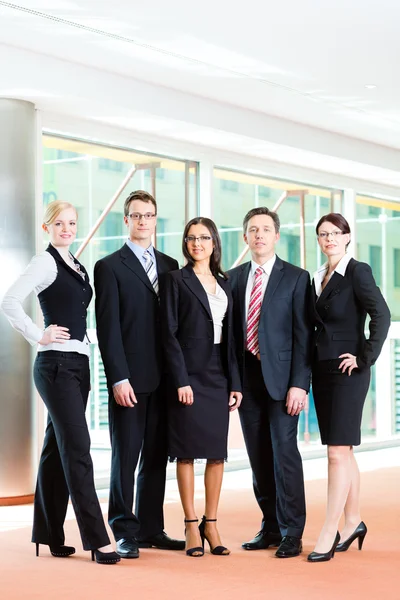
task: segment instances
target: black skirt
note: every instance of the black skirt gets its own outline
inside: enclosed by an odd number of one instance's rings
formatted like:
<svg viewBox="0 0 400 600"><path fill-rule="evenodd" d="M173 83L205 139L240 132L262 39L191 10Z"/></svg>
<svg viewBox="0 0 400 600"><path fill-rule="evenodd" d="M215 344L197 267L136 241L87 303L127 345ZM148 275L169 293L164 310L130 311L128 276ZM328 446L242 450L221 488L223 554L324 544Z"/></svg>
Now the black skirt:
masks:
<svg viewBox="0 0 400 600"><path fill-rule="evenodd" d="M194 403L188 406L179 402L176 389L170 394L168 416L168 452L170 460L179 459L206 459L227 460L227 443L229 420L229 390L228 381L224 371L221 359L220 345L216 344L206 370L200 373L189 374L189 381L193 391Z"/></svg>
<svg viewBox="0 0 400 600"><path fill-rule="evenodd" d="M312 373L312 387L320 432L322 444L329 445L355 446L361 444L361 428L362 412L370 381L370 368L360 370L354 369L349 377L347 370L344 374L338 369L341 359L314 362Z"/></svg>

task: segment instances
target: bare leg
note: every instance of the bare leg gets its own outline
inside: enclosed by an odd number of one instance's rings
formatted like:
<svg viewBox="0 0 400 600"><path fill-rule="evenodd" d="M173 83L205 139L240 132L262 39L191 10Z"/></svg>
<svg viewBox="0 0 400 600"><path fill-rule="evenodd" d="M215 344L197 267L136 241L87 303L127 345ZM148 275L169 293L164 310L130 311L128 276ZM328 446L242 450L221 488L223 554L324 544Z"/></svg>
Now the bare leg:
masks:
<svg viewBox="0 0 400 600"><path fill-rule="evenodd" d="M204 476L205 490L205 515L207 519L217 519L217 513L221 489L224 470L224 462L219 463L207 462ZM211 547L214 548L221 545L221 541L216 522L206 522L205 527L205 533L211 544ZM230 552L227 549L227 554Z"/></svg>
<svg viewBox="0 0 400 600"><path fill-rule="evenodd" d="M345 507L344 506L345 522L344 527L341 533L341 540L346 540L354 531L361 521L360 507L359 503L360 497L360 474L356 459L354 455L353 448L351 448L351 484Z"/></svg>
<svg viewBox="0 0 400 600"><path fill-rule="evenodd" d="M177 478L179 491L184 514L186 520L192 520L197 519L194 504L194 467L193 462L181 462L177 461ZM192 548L201 546L201 540L198 528L198 523L185 523L186 533L186 550Z"/></svg>
<svg viewBox="0 0 400 600"><path fill-rule="evenodd" d="M315 547L315 551L321 553L328 552L332 546L335 538L341 516L343 512L349 493L352 476L352 454L351 447L347 446L328 446L328 494L326 518Z"/></svg>

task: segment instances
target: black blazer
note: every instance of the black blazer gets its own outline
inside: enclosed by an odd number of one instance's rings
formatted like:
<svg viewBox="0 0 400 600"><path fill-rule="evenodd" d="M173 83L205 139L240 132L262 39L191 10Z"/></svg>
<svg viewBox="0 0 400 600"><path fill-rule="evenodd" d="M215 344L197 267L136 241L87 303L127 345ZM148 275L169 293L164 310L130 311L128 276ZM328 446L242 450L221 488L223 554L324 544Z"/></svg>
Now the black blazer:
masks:
<svg viewBox="0 0 400 600"><path fill-rule="evenodd" d="M314 330L313 343L315 360L326 360L337 359L342 353L351 353L357 357L357 363L360 369L372 366L378 358L387 335L390 324L390 311L379 289L376 284L369 265L352 259L348 263L344 277L335 272L317 300L314 279L311 308ZM365 323L367 313L372 317L369 325L370 335L368 341L364 333Z"/></svg>
<svg viewBox="0 0 400 600"><path fill-rule="evenodd" d="M94 283L96 294L96 313L98 342L109 387L122 379L129 379L135 393L144 393L153 391L158 387L163 370L162 343L160 333L160 311L159 300L141 263L126 243L121 249L98 261L94 270ZM166 272L179 268L175 259L155 250L160 294L162 294Z"/></svg>
<svg viewBox="0 0 400 600"><path fill-rule="evenodd" d="M309 320L308 310L310 291L310 277L307 271L282 260L277 255L266 289L262 305L258 332L262 372L265 385L270 396L277 401L285 400L289 387L300 387L308 392L310 383L310 370L311 327ZM246 287L252 264L248 262L233 269L228 272L234 300L234 335L236 342L239 367L243 381L247 326L245 306Z"/></svg>
<svg viewBox="0 0 400 600"><path fill-rule="evenodd" d="M190 265L186 265L183 269L171 272L166 277L164 293L161 298L163 339L168 369L173 378L175 388L190 385L189 374L202 372L206 369L212 354L214 343L214 330L212 316L206 292ZM233 316L233 301L229 283L223 277L218 277L218 282L225 292L228 299L228 307L223 323L221 348L222 352L222 357L228 378L231 391L241 391L241 384L236 360L232 326Z"/></svg>

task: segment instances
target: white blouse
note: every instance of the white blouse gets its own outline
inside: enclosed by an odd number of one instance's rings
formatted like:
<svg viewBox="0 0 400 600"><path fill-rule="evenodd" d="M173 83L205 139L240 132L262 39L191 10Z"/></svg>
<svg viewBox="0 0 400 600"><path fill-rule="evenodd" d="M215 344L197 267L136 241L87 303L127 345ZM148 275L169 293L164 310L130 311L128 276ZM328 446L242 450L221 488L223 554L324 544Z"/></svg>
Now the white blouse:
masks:
<svg viewBox="0 0 400 600"><path fill-rule="evenodd" d="M22 304L27 297L34 291L37 296L54 282L58 273L56 261L50 253L46 251L33 257L26 269L6 293L1 304L1 308L7 318L13 327L23 335L28 342L32 345L38 344L39 340L43 337L43 330L39 328L25 312ZM65 352L76 352L90 356L90 347L87 335L83 341L70 339L60 343L54 342L47 345L38 345L38 351L55 350Z"/></svg>
<svg viewBox="0 0 400 600"><path fill-rule="evenodd" d="M228 304L228 299L226 293L218 283L216 285L216 294L211 294L206 290L207 295L213 320L214 330L214 344L220 344L222 339L222 327L224 318L227 310Z"/></svg>

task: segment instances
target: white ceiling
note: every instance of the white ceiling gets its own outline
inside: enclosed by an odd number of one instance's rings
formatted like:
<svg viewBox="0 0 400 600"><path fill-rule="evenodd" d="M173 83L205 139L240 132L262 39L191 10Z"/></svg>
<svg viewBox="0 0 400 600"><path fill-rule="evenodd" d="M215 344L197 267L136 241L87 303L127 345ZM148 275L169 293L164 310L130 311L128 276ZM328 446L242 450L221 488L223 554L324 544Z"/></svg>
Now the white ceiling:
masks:
<svg viewBox="0 0 400 600"><path fill-rule="evenodd" d="M392 148L400 149L400 78L398 74L400 3L392 0L249 0L236 6L229 0L154 0L148 3L129 0L22 0L12 3L0 1L0 43L87 66L99 72L116 74L133 80L146 82L187 94L188 101L194 96L245 109L259 115L269 115ZM108 110L100 120L128 127L137 120L135 100L132 97L132 113ZM40 97L40 90L36 90L35 102L47 109L60 110L57 98ZM201 133L194 125L186 131L201 143L212 138L205 127ZM12 92L3 78L0 82L0 93L8 95ZM254 155L262 155L262 148L258 142L253 148ZM141 129L145 128L146 114L140 113ZM149 115L149 129L153 123L154 113ZM376 89L366 89L366 84L376 84ZM68 100L80 104L78 95Z"/></svg>

